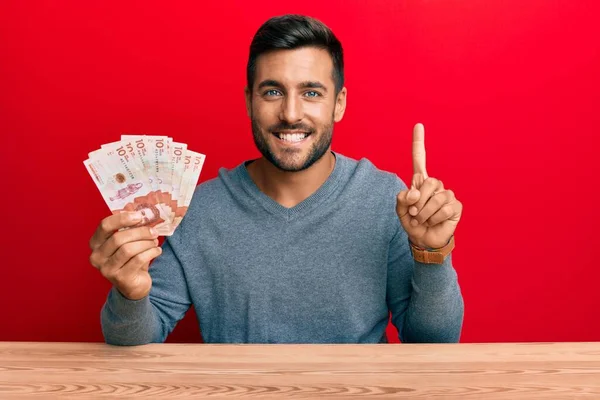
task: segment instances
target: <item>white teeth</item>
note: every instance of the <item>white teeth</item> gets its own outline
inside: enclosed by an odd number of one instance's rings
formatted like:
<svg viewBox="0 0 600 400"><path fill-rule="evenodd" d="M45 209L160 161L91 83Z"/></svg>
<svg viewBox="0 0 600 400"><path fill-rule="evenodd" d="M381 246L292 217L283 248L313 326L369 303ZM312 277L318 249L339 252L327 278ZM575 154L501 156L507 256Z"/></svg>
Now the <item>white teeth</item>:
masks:
<svg viewBox="0 0 600 400"><path fill-rule="evenodd" d="M278 136L281 139L285 141L292 142L298 142L305 139L308 135L305 133L284 134L279 133Z"/></svg>

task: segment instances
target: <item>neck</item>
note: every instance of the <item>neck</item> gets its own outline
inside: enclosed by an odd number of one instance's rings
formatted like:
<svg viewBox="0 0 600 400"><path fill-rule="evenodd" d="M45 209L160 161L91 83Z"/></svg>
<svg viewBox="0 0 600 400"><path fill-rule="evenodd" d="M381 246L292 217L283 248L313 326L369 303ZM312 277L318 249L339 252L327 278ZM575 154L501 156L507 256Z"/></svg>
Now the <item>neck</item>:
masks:
<svg viewBox="0 0 600 400"><path fill-rule="evenodd" d="M259 159L247 166L248 173L253 181L261 191L283 206L289 208L293 207L305 200L318 190L325 182L328 178L333 170L336 162L335 157L331 151L327 151L325 155L308 168L302 171L292 172L283 171L276 167L263 157Z"/></svg>

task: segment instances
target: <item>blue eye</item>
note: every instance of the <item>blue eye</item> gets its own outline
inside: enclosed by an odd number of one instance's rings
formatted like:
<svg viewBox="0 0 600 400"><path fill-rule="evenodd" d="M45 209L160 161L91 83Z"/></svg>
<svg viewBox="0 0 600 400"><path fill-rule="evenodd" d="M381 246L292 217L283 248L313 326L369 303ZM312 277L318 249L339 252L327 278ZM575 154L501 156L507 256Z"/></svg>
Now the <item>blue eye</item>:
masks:
<svg viewBox="0 0 600 400"><path fill-rule="evenodd" d="M275 96L281 93L279 91L274 89L270 89L265 92L264 95L269 96Z"/></svg>
<svg viewBox="0 0 600 400"><path fill-rule="evenodd" d="M318 92L314 91L310 91L305 93L307 96L308 97L317 97L322 95Z"/></svg>

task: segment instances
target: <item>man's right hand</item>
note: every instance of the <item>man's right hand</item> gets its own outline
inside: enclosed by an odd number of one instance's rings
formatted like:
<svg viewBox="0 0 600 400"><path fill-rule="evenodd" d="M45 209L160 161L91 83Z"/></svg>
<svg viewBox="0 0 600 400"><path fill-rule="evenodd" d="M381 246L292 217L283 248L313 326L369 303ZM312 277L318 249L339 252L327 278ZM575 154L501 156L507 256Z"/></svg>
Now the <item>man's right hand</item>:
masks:
<svg viewBox="0 0 600 400"><path fill-rule="evenodd" d="M131 300L140 300L149 294L153 282L148 272L150 262L162 253L162 249L158 245L158 236L154 229L148 226L137 227L119 231L118 230L125 227L132 227L142 222L142 215L137 212L123 212L108 217L102 220L89 242L92 252L89 259L91 264L100 271L102 275L116 287L122 295Z"/></svg>

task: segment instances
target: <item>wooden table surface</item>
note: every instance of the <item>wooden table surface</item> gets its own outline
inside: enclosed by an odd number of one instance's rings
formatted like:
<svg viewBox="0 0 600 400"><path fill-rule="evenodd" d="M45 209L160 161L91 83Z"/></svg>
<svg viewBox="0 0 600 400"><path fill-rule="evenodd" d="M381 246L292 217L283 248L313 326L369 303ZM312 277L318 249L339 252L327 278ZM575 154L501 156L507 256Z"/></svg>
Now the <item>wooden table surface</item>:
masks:
<svg viewBox="0 0 600 400"><path fill-rule="evenodd" d="M296 345L218 345L196 344L156 344L132 347L119 347L96 343L56 343L0 342L0 399L47 398L177 398L186 397L220 399L243 397L258 399L306 398L325 399L350 399L372 396L378 399L414 398L511 399L547 399L600 398L600 343L460 344Z"/></svg>

